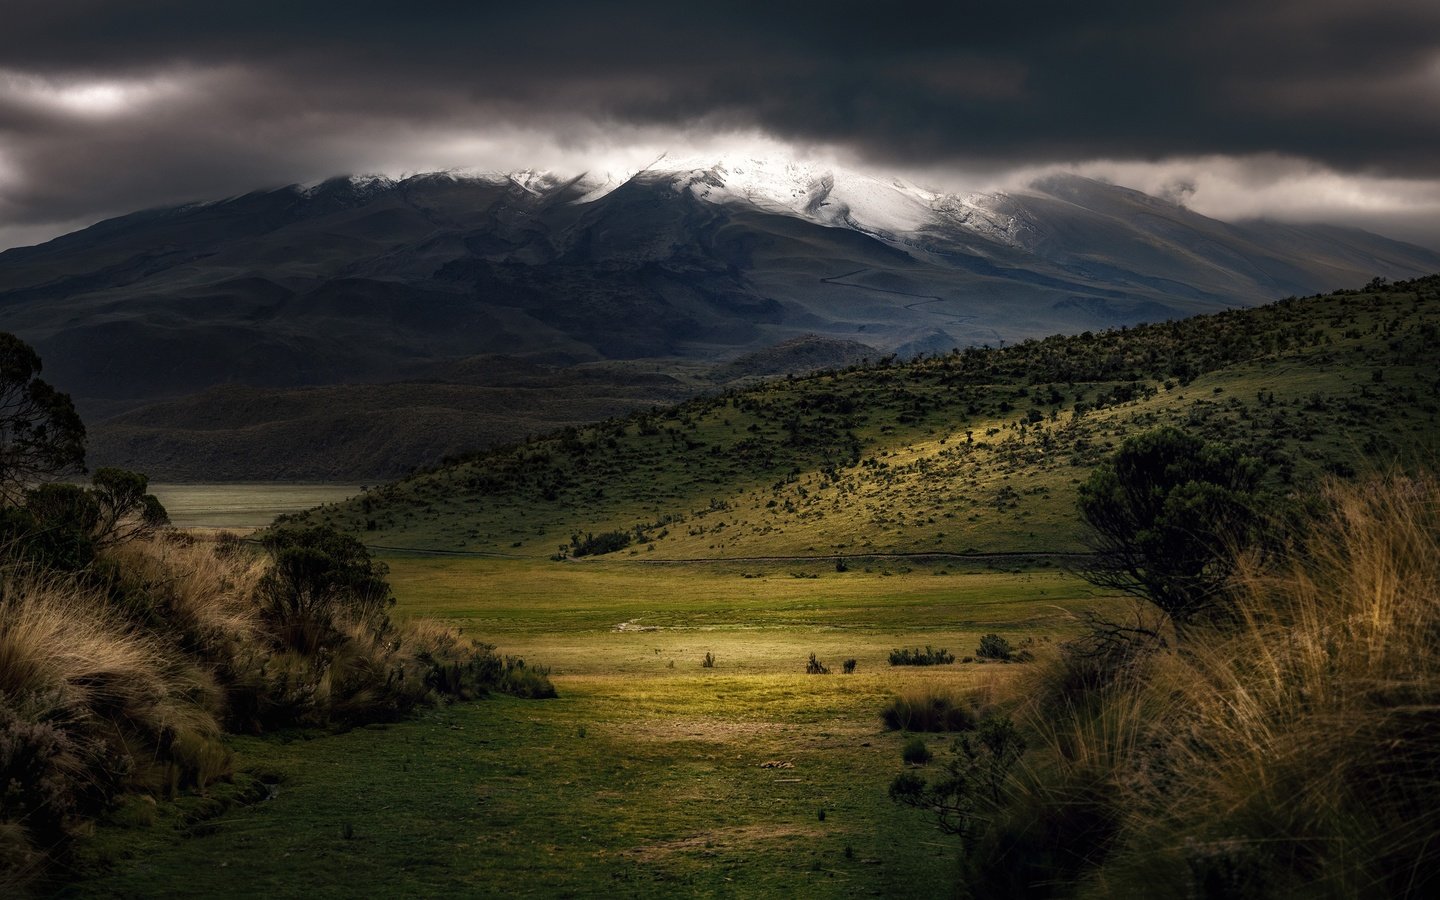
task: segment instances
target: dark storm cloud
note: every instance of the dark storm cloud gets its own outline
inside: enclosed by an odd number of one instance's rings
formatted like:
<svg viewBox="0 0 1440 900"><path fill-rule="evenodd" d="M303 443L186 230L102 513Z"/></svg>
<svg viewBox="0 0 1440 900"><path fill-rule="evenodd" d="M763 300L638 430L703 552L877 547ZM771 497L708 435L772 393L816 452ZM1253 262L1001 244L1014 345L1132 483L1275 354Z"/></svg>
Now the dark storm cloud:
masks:
<svg viewBox="0 0 1440 900"><path fill-rule="evenodd" d="M1160 160L1179 156L1272 154L1309 160L1341 171L1428 178L1440 176L1440 8L1434 0L1215 0L1211 2L863 3L770 2L715 5L668 3L427 4L157 0L63 0L7 12L0 34L0 215L14 222L47 221L355 169L380 158L405 160L404 145L510 126L582 143L627 126L688 133L752 129L794 142L830 144L874 161L990 169L1098 159Z"/></svg>

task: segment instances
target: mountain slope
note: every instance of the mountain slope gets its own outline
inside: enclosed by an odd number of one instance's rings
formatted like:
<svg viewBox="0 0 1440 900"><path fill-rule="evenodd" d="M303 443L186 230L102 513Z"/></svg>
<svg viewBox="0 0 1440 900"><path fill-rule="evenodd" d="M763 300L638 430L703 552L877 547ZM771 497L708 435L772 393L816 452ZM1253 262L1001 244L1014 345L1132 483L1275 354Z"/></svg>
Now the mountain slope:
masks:
<svg viewBox="0 0 1440 900"><path fill-rule="evenodd" d="M907 355L1176 317L1440 269L1440 253L1345 229L1218 222L1136 192L1075 177L1051 178L1019 193L965 196L939 195L899 181L775 160L665 163L624 178L563 177L533 172L478 177L346 178L124 216L42 245L0 252L0 319L43 354L48 378L72 394L95 430L102 461L147 467L176 406L146 408L160 400L203 407L202 392L227 384L272 389L414 381L437 366L499 356L560 367L611 360L664 360L666 365L717 364L808 334ZM236 470L221 466L210 477L233 477ZM376 415L391 429L404 422Z"/></svg>
<svg viewBox="0 0 1440 900"><path fill-rule="evenodd" d="M583 549L585 535L621 532L634 544L624 552L654 559L932 552L1064 551L1081 549L1073 512L1076 488L1094 464L1139 430L1170 423L1238 445L1272 463L1272 478L1281 486L1385 463L1431 460L1440 448L1440 385L1432 366L1440 351L1440 275L1362 292L1348 291L1157 325L1029 342L1001 349L967 351L907 363L863 366L768 384L553 435L421 474L301 517L357 531L376 545L543 556Z"/></svg>

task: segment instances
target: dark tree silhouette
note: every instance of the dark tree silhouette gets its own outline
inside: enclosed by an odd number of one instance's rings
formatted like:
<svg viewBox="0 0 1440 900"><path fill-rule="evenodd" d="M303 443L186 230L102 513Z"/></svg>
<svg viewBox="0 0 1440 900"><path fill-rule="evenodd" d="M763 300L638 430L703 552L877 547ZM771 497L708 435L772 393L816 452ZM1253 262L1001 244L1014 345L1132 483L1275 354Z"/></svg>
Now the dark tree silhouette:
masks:
<svg viewBox="0 0 1440 900"><path fill-rule="evenodd" d="M15 505L21 501L27 487L35 482L84 471L85 429L68 395L57 391L38 377L42 367L40 358L32 348L14 335L0 332L0 505Z"/></svg>
<svg viewBox="0 0 1440 900"><path fill-rule="evenodd" d="M1082 574L1094 584L1121 590L1149 600L1170 617L1178 632L1198 621L1225 618L1226 581L1234 569L1234 551L1253 542L1261 530L1256 498L1263 470L1259 459L1247 457L1227 445L1207 443L1174 427L1166 427L1128 439L1112 459L1099 466L1080 490L1079 507L1096 553L1095 562Z"/></svg>

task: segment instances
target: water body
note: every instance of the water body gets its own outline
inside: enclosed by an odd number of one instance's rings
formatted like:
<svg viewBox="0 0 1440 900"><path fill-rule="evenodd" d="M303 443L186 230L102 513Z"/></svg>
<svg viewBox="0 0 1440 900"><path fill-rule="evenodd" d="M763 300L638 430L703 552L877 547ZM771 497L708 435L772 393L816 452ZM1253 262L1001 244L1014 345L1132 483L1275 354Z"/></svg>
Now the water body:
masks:
<svg viewBox="0 0 1440 900"><path fill-rule="evenodd" d="M327 503L337 502L358 494L362 488L356 485L273 483L176 484L166 483L151 483L150 489L167 509L173 525L182 528L208 528L249 530L269 525L278 514L297 512Z"/></svg>

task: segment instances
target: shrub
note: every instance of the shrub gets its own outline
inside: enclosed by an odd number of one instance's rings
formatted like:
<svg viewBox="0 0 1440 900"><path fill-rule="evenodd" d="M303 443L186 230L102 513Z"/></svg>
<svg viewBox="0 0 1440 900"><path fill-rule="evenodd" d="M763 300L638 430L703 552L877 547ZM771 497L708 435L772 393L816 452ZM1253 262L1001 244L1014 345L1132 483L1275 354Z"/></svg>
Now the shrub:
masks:
<svg viewBox="0 0 1440 900"><path fill-rule="evenodd" d="M1440 482L1429 476L1327 487L1321 509L1285 560L1247 554L1235 562L1234 620L1190 624L1181 653L1159 641L1092 635L1037 667L1017 684L1013 713L1034 746L1032 758L1006 775L994 804L967 814L968 886L988 896L1020 896L1039 883L1075 885L1082 896L1184 896L1429 897L1440 891L1440 849L1432 839L1440 822L1430 798L1440 791L1440 720L1430 713L1440 705ZM901 776L891 791L933 811L943 807L924 780Z"/></svg>
<svg viewBox="0 0 1440 900"><path fill-rule="evenodd" d="M713 668L716 662L715 658L711 652L707 651L704 657L703 657L701 665L705 668Z"/></svg>
<svg viewBox="0 0 1440 900"><path fill-rule="evenodd" d="M505 657L504 668L496 687L500 692L527 699L548 699L556 697L557 693L549 677L549 668L527 666L522 658Z"/></svg>
<svg viewBox="0 0 1440 900"><path fill-rule="evenodd" d="M631 542L631 534L623 531L612 531L599 534L587 533L583 538L578 535L573 535L571 540L572 556L579 557L590 555L599 555L619 551L629 546Z"/></svg>
<svg viewBox="0 0 1440 900"><path fill-rule="evenodd" d="M962 731L973 728L976 720L976 715L972 704L962 700L949 691L931 686L926 686L895 697L882 710L880 714L885 726L891 730L931 732Z"/></svg>
<svg viewBox="0 0 1440 900"><path fill-rule="evenodd" d="M1007 639L995 633L988 633L981 637L976 652L977 658L1009 661L1012 657L1013 649Z"/></svg>
<svg viewBox="0 0 1440 900"><path fill-rule="evenodd" d="M942 648L937 650L927 645L923 651L918 648L913 649L901 648L892 650L889 655L889 661L891 666L919 666L944 665L954 663L955 656Z"/></svg>
<svg viewBox="0 0 1440 900"><path fill-rule="evenodd" d="M816 655L813 651L809 656L806 666L806 673L813 675L826 675L831 671L818 660Z"/></svg>
<svg viewBox="0 0 1440 900"><path fill-rule="evenodd" d="M1178 429L1166 427L1128 439L1114 457L1096 468L1079 490L1079 511L1089 530L1095 558L1083 576L1099 586L1122 590L1153 602L1181 632L1194 622L1230 618L1231 611L1226 588L1237 546L1259 547L1262 520L1257 512L1263 465L1259 458L1244 456L1230 446L1207 443Z"/></svg>
<svg viewBox="0 0 1440 900"><path fill-rule="evenodd" d="M75 572L90 566L99 550L137 538L169 522L165 509L153 495L146 493L149 479L141 474L113 468L100 468L93 474L90 487L67 483L45 483L25 491L23 506L5 508L0 516L0 540L10 544L11 557L22 556L43 567Z"/></svg>
<svg viewBox="0 0 1440 900"><path fill-rule="evenodd" d="M259 584L260 615L277 647L311 655L346 642L346 629L356 628L377 640L385 637L391 627L387 612L395 601L385 577L388 571L383 563L375 562L360 541L325 525L301 529L283 528L272 530L263 541L274 562Z"/></svg>
<svg viewBox="0 0 1440 900"><path fill-rule="evenodd" d="M902 748L902 759L906 764L915 765L925 765L932 759L933 755L922 738L915 736L906 741Z"/></svg>
<svg viewBox="0 0 1440 900"><path fill-rule="evenodd" d="M931 811L943 831L961 836L968 851L985 833L985 826L995 811L1002 808L1006 799L1003 787L1027 746L1012 720L1002 714L983 718L973 733L962 735L955 740L952 755L947 761L939 778L930 783L914 773L903 773L892 782L888 793L893 801ZM920 747L928 760L929 754L921 741Z"/></svg>
<svg viewBox="0 0 1440 900"><path fill-rule="evenodd" d="M842 670L843 674L854 674L857 666L857 660L853 658L850 658L843 661L842 666Z"/></svg>

